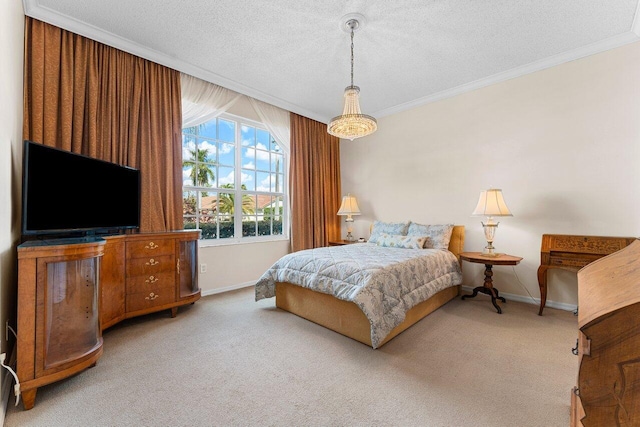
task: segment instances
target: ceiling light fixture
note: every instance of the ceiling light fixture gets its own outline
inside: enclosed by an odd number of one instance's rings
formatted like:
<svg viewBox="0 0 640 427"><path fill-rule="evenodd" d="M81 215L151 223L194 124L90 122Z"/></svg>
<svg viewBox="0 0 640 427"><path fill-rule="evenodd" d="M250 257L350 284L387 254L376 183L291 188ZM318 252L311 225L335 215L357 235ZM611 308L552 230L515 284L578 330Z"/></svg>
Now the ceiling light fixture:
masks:
<svg viewBox="0 0 640 427"><path fill-rule="evenodd" d="M355 31L359 29L364 21L364 16L357 14L351 14L343 17L343 21L346 17L346 22L344 22L343 29L350 32L351 38L351 85L346 88L344 94L344 105L343 114L332 118L327 127L328 133L339 138L353 140L371 134L377 130L377 120L371 116L361 113L359 102L359 97L360 87L353 85L354 52L353 54L354 46L353 40Z"/></svg>

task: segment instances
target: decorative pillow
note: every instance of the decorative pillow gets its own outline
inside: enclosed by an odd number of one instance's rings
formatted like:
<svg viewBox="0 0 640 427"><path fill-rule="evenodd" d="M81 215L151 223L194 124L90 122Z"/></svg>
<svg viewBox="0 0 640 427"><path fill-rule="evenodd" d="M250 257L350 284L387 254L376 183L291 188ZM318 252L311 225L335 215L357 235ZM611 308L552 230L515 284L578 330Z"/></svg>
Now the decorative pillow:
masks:
<svg viewBox="0 0 640 427"><path fill-rule="evenodd" d="M369 242L374 243L378 241L380 235L383 234L397 235L406 236L410 221L397 223L377 221L376 219L373 224L372 230Z"/></svg>
<svg viewBox="0 0 640 427"><path fill-rule="evenodd" d="M453 230L454 224L430 225L425 225L411 222L408 228L407 235L410 236L427 236L424 248L443 249L448 249L449 244Z"/></svg>
<svg viewBox="0 0 640 427"><path fill-rule="evenodd" d="M410 236L396 235L384 233L380 233L376 243L378 246L387 247L391 247L413 249L422 249L428 236Z"/></svg>

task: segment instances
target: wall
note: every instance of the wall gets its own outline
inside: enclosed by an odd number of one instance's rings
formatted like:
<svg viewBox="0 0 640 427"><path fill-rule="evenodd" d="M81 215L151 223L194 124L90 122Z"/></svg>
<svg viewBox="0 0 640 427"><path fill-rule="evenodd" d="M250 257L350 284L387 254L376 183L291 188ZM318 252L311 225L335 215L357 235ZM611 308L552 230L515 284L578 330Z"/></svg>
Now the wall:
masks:
<svg viewBox="0 0 640 427"><path fill-rule="evenodd" d="M19 242L20 234L19 202L21 199L20 195L22 144L22 114L23 102L22 98L24 34L24 12L21 0L3 0L0 4L0 50L2 57L0 64L0 241L0 322L2 334L0 334L0 351L9 355L15 346L15 341L13 337L7 342L4 331L7 319L15 319L16 311L17 275L16 247ZM2 395L0 423L3 423L11 377L6 375L7 371L3 369L0 375L0 388ZM15 320L11 324L15 330Z"/></svg>
<svg viewBox="0 0 640 427"><path fill-rule="evenodd" d="M539 293L536 272L539 265L541 236L545 233L626 236L640 236L640 42L622 47L379 119L379 131L367 137L341 143L342 190L356 195L363 215L355 218L355 237L368 237L368 227L373 220L394 221L411 220L423 223L451 222L466 225L466 251L481 251L485 244L480 218L470 216L477 202L480 191L491 187L503 189L505 201L515 216L501 218L494 244L498 251L524 257L523 262L516 267L495 267L494 284L502 293L513 294L513 298L538 304ZM549 274L548 307L575 308L577 301L577 281L574 273L552 269ZM483 281L483 265L464 263L464 286L480 286Z"/></svg>
<svg viewBox="0 0 640 427"><path fill-rule="evenodd" d="M203 295L207 295L235 289L240 287L254 285L258 278L278 259L289 252L289 241L282 241L236 244L220 246L205 246L198 248L199 264L207 264L207 272L199 274L199 283ZM259 122L261 120L246 97L241 97L228 112L229 113Z"/></svg>

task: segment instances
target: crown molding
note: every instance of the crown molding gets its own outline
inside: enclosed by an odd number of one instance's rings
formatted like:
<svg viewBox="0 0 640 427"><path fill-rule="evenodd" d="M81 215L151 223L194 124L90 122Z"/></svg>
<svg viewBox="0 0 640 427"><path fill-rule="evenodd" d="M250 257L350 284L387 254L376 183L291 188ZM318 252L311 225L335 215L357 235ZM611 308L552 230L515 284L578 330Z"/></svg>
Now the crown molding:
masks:
<svg viewBox="0 0 640 427"><path fill-rule="evenodd" d="M626 33L566 52L549 57L544 59L481 79L405 103L371 113L375 117L383 117L398 113L434 102L445 99L488 86L536 72L578 59L599 53L631 43L640 41L640 26L638 22L638 12L636 12L633 30Z"/></svg>
<svg viewBox="0 0 640 427"><path fill-rule="evenodd" d="M243 84L227 78L169 55L141 45L38 4L38 0L23 0L25 15L32 17L132 54L226 88L323 123L328 123L330 118ZM424 97L370 113L375 117L384 117L411 109L525 75L635 42L640 40L640 2L639 0L630 30L625 33L531 63Z"/></svg>

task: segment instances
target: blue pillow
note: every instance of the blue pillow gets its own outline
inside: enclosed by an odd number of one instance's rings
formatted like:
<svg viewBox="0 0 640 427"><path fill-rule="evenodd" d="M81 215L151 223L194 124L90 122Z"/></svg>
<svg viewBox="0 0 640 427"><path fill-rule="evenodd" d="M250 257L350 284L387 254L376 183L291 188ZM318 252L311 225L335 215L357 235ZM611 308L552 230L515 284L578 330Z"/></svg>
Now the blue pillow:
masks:
<svg viewBox="0 0 640 427"><path fill-rule="evenodd" d="M424 248L444 249L448 249L454 225L455 224L425 225L411 222L408 228L407 235L410 236L427 236L427 239Z"/></svg>

